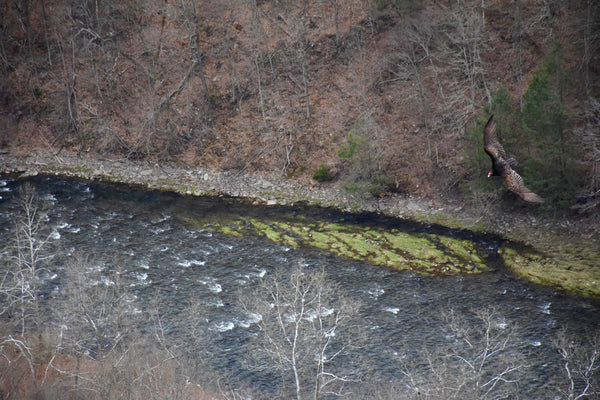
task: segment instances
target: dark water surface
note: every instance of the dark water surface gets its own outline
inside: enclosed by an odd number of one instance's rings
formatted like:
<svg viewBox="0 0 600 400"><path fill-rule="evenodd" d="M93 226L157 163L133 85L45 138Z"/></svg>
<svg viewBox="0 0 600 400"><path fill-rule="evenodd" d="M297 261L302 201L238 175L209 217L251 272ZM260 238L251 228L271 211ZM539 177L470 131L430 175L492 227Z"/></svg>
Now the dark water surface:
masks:
<svg viewBox="0 0 600 400"><path fill-rule="evenodd" d="M329 277L340 284L345 294L361 303L361 321L370 338L362 354L381 376L392 378L399 375L399 360L408 349L435 348L449 339L443 335L442 313L451 309L471 315L473 310L493 307L507 325L515 326L521 352L531 367L519 381L525 393L553 383L560 374L557 355L551 342L560 328L597 329L600 325L599 303L525 282L507 273L496 254L500 238L477 236L470 233L371 215L350 215L318 208L261 207L226 198L195 198L137 190L125 186L96 184L41 177L27 180L35 186L41 197L52 202L48 221L53 227L53 244L58 250L53 262L55 271L46 278L49 283L60 286L61 269L66 259L76 251L82 251L111 265L119 265L126 270L142 303L151 298L160 289L162 305L176 318L192 295L200 299L207 309L207 323L214 338L212 345L217 347L212 362L216 368L235 369L243 377L246 373L239 361L246 351L245 339L255 320L236 305L239 292L258 283L278 266L295 265L323 266ZM407 231L428 231L473 239L487 248L490 273L452 277L427 277L334 257L315 249L297 249L275 244L261 237L233 237L211 232L202 228L202 220L211 221L230 215L256 216L266 219L302 215L307 218L365 224L375 224ZM0 184L0 241L7 242L15 209L11 199L25 181L4 179ZM191 227L188 218L201 222Z"/></svg>

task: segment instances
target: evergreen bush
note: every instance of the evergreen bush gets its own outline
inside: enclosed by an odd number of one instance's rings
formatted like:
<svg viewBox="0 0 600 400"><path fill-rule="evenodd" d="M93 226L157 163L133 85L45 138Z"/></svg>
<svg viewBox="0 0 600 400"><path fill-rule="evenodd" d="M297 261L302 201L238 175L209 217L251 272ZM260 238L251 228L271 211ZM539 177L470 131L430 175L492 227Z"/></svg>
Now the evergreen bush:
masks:
<svg viewBox="0 0 600 400"><path fill-rule="evenodd" d="M498 137L509 157L514 157L518 164L515 169L522 177L529 188L546 200L544 207L549 208L570 206L575 202L577 193L584 187L584 175L580 165L581 152L577 148L570 119L564 108L563 98L568 91L572 89L568 76L561 47L557 45L548 56L540 68L534 72L529 86L523 97L523 106L521 111L517 102L512 99L507 89L502 87L497 91L490 105L474 126L466 131L466 144L463 164L466 170L465 181L461 186L466 197L470 198L473 190L503 190L499 184L486 178L488 171L492 168L490 159L483 149L483 129L489 115L494 113Z"/></svg>
<svg viewBox="0 0 600 400"><path fill-rule="evenodd" d="M316 172L313 175L313 179L314 179L319 182L322 182L331 181L333 178L330 171L330 168L323 163L322 162Z"/></svg>

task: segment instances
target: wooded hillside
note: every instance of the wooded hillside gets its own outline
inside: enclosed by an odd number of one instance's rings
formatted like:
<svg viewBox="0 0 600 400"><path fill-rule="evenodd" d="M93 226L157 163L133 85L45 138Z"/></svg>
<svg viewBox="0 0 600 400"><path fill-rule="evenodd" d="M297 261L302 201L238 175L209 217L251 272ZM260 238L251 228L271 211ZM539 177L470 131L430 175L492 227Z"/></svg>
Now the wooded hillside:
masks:
<svg viewBox="0 0 600 400"><path fill-rule="evenodd" d="M593 0L425 0L147 0L114 1L17 0L0 3L0 146L17 154L35 149L91 153L107 157L179 162L192 167L200 165L223 170L274 173L300 179L339 180L348 190L374 194L395 191L431 196L457 192L476 204L507 195L501 184L484 179L491 164L481 147L482 125L492 111L497 117L500 141L521 162L516 168L533 190L547 199L546 207L578 206L589 210L600 203L600 4Z"/></svg>

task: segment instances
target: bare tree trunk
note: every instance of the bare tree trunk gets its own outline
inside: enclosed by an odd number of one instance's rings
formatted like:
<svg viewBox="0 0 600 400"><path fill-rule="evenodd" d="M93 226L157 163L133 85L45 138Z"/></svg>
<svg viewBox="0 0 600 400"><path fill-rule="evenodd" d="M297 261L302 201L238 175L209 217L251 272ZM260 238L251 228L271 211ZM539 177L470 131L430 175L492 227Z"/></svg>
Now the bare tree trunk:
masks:
<svg viewBox="0 0 600 400"><path fill-rule="evenodd" d="M308 7L308 0L302 0L302 6L300 18L300 25L298 34L296 40L297 41L301 67L302 81L303 83L306 118L310 119L311 116L307 74L306 66L307 48L307 23L306 23Z"/></svg>
<svg viewBox="0 0 600 400"><path fill-rule="evenodd" d="M593 208L600 204L600 101L593 98L589 98L586 107L584 118L584 125L576 130L578 136L585 149L589 155L589 161L591 165L591 173L587 193L582 196L588 199L586 204L578 206L581 211L585 211Z"/></svg>
<svg viewBox="0 0 600 400"><path fill-rule="evenodd" d="M254 64L256 73L257 85L259 96L259 106L261 113L264 125L266 127L268 126L265 112L264 101L262 86L261 74L260 67L258 60L258 57L255 56L253 62L254 60Z"/></svg>
<svg viewBox="0 0 600 400"><path fill-rule="evenodd" d="M230 103L236 105L238 111L241 111L241 101L243 96L240 84L238 71L237 64L234 59L233 50L230 46L228 49L228 59L230 67L230 74L231 92Z"/></svg>
<svg viewBox="0 0 600 400"><path fill-rule="evenodd" d="M26 46L31 47L32 46L33 36L33 31L31 25L30 14L28 0L16 0L15 5L18 11L20 21L22 28L25 32Z"/></svg>
<svg viewBox="0 0 600 400"><path fill-rule="evenodd" d="M308 86L306 66L306 59L305 50L300 50L302 51L301 58L301 64L302 78L304 94L305 108L305 115L306 119L310 119L311 115L310 106L309 91Z"/></svg>
<svg viewBox="0 0 600 400"><path fill-rule="evenodd" d="M335 37L336 43L339 39L339 7L338 0L330 0L334 10L334 19L335 33Z"/></svg>
<svg viewBox="0 0 600 400"><path fill-rule="evenodd" d="M259 98L259 107L265 128L268 127L266 116L264 96L262 82L261 70L259 61L263 58L261 47L261 42L263 34L260 17L261 14L257 6L256 0L249 0L252 14L251 27L250 32L252 36L252 51L251 56L254 71L256 75L256 81Z"/></svg>
<svg viewBox="0 0 600 400"><path fill-rule="evenodd" d="M196 70L200 78L203 87L204 93L204 97L207 102L210 100L210 92L208 87L206 78L204 72L204 63L202 53L199 48L197 37L198 35L198 31L196 34L196 39L194 42L195 46L196 66Z"/></svg>
<svg viewBox="0 0 600 400"><path fill-rule="evenodd" d="M514 10L513 37L513 42L515 42L517 47L517 65L516 78L518 83L519 107L522 112L523 106L524 85L523 78L523 70L522 72L523 64L522 56L523 52L522 44L523 34L523 29L521 17L521 0L514 0Z"/></svg>
<svg viewBox="0 0 600 400"><path fill-rule="evenodd" d="M66 82L66 88L67 116L69 123L72 129L76 136L79 136L79 130L78 123L76 117L76 96L75 92L76 78L76 68L75 47L75 43L71 39L71 67L65 71L68 74Z"/></svg>
<svg viewBox="0 0 600 400"><path fill-rule="evenodd" d="M7 35L5 33L5 29L4 27L0 27L0 60L2 64L3 69L8 70L14 68L10 63L6 52L5 43L7 39Z"/></svg>
<svg viewBox="0 0 600 400"><path fill-rule="evenodd" d="M160 27L160 31L157 48L155 56L155 61L154 59L155 64L158 64L161 51L162 51L162 41L164 32L165 22L165 17L166 16L162 15Z"/></svg>
<svg viewBox="0 0 600 400"><path fill-rule="evenodd" d="M187 7L185 0L180 0L180 6L183 12L188 30L188 40L192 48L195 59L197 73L200 78L204 91L204 97L207 102L210 98L210 94L204 72L204 63L202 54L199 43L200 25L195 2L193 0Z"/></svg>
<svg viewBox="0 0 600 400"><path fill-rule="evenodd" d="M48 60L48 64L52 67L52 60L51 55L50 44L48 34L47 20L47 16L45 4L45 0L40 0L42 11L42 21L44 29L44 35L46 46Z"/></svg>
<svg viewBox="0 0 600 400"><path fill-rule="evenodd" d="M592 59L594 51L593 46L595 41L599 41L598 37L593 38L592 30L592 26L594 23L594 15L598 10L598 5L592 6L593 0L587 0L585 16L585 21L583 31L583 40L584 50L582 63L584 86L585 91L588 98L590 97L591 90L590 85L590 63Z"/></svg>
<svg viewBox="0 0 600 400"><path fill-rule="evenodd" d="M285 155L284 161L283 174L287 176L287 171L289 167L291 164L291 160L290 156L292 151L294 147L293 140L293 133L290 131L286 132L283 132L284 148Z"/></svg>

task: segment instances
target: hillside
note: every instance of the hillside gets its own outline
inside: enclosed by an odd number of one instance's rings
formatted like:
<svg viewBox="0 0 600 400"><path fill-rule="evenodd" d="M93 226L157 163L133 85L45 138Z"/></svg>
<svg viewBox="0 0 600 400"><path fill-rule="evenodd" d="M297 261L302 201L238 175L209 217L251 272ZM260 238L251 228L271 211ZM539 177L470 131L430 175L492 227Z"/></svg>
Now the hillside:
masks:
<svg viewBox="0 0 600 400"><path fill-rule="evenodd" d="M547 210L574 206L593 211L600 201L599 103L598 4L584 0L565 3L559 1L531 2L509 1L318 0L292 1L226 0L199 2L189 0L104 2L18 1L0 4L0 147L18 156L35 150L81 154L118 159L173 162L188 168L201 167L220 171L253 172L308 182L320 166L339 185L359 194L399 192L433 198L457 194L474 207L509 199L500 182L483 182L489 163L475 139L482 119L495 112L503 126L516 129L500 131L508 151L519 156L523 178L548 199ZM529 84L541 80L544 85L534 93ZM548 132L553 126L561 126L554 141ZM554 195L567 185L569 198ZM550 121L539 127L527 121Z"/></svg>
<svg viewBox="0 0 600 400"><path fill-rule="evenodd" d="M336 224L237 219L211 225L218 234L259 236L285 247L305 246L387 267L413 268L407 259L426 252L427 264L414 261L415 271L444 275L483 270L483 256L502 268L493 280L495 295L483 285L471 302L482 318L481 341L484 358L505 348L513 330L496 310L481 310L483 297L525 315L509 298L536 310L533 316L555 330L563 292L573 296L577 309L595 312L600 293L600 0L5 0L0 5L0 185L10 185L5 176L24 178L40 175L119 183L182 194L186 210L197 210L188 196L230 196L267 207L328 207L374 219L403 218L434 232L450 227L460 240L429 233L410 240L398 230ZM189 307L176 306L194 350L164 339L179 328L171 324L173 311L161 303L159 286L137 287L137 282L120 279L119 258L102 260L113 253L117 236L97 230L108 247L97 256L82 240L78 251L66 244L38 252L55 233L43 213L23 197L23 216L8 210L5 220L16 226L1 250L0 315L0 398L109 398L113 396L180 398L243 398L245 388L228 381L228 375L206 368L216 331L208 327L208 306L190 296ZM448 397L439 390L508 398L519 393L497 394L505 382L520 386L527 368L501 366L499 375L491 379L469 369L455 370L423 353L425 364L386 348L406 380L388 383L372 373L375 364L358 366L376 380L355 381L368 398ZM565 368L564 397L597 391L599 342L583 334L580 315L572 312L574 339L565 331L543 343L515 335L518 351L500 356L535 367L535 373ZM499 139L528 187L545 199L543 204L524 203L505 188L500 178L485 178L492 163L483 150L483 126L491 113L496 119ZM386 272L387 292L412 297L435 314L444 312L421 295L430 278L409 277L415 297ZM515 274L526 281L559 289L541 303L525 290L503 291L505 274ZM471 347L479 332L454 312L443 324L461 329L440 335ZM301 359L319 361L318 374L306 379L319 386L329 370L325 349L309 349ZM177 258L187 282L199 286L191 271L206 275L203 258L186 264ZM393 301L394 309L383 311L411 330L413 317ZM40 284L62 256L69 261L48 281L65 289L50 292ZM206 224L180 245L201 253ZM552 344L556 367L537 357L538 365L524 360ZM147 264L168 270L160 261L134 263L128 254L124 263L139 269L145 282ZM138 289L157 299L139 310L131 300ZM436 346L440 360L459 358L470 365L482 364L448 347L450 358ZM302 343L326 343L341 336L335 328ZM98 293L100 277L111 272L105 287L116 289L110 297ZM471 237L488 237L493 245L478 252ZM368 287L368 301L376 301L383 286ZM339 301L338 288L322 279L321 284ZM153 258L132 240L130 252ZM218 246L212 252L232 257L231 248ZM503 331L490 346L490 327ZM536 394L558 393L554 383ZM20 229L33 230L22 245ZM181 292L174 280L164 292ZM362 347L358 335L352 334L352 347ZM239 254L229 260L246 259L245 244ZM126 241L149 228L133 229ZM148 215L128 213L137 223ZM456 296L440 296L451 307ZM468 278L455 281L459 293ZM53 312L42 316L42 301ZM115 213L115 225L122 223L121 213ZM101 310L100 325L92 318ZM472 335L462 342L457 334ZM278 363L278 371L292 370ZM163 232L180 229L177 223Z"/></svg>

